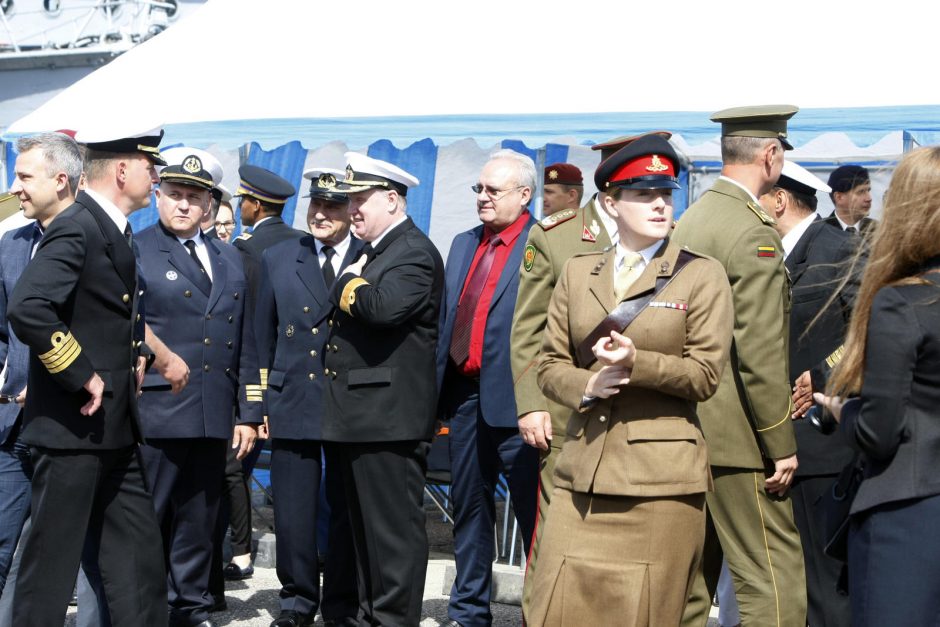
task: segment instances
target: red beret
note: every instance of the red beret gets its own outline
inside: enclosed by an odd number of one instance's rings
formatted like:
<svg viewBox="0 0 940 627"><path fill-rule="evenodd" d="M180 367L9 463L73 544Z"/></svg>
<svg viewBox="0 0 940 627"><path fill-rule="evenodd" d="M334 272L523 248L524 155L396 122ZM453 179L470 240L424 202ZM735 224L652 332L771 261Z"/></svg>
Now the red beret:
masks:
<svg viewBox="0 0 940 627"><path fill-rule="evenodd" d="M579 168L571 164L565 163L555 163L545 167L544 174L544 183L548 184L579 185L583 185L583 180L582 173Z"/></svg>

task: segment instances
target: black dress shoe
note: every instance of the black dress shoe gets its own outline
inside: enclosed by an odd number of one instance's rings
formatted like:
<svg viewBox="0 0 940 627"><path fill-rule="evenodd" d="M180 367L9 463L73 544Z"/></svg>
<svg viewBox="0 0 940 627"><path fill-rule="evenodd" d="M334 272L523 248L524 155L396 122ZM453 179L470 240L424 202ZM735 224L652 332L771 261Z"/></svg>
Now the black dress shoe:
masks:
<svg viewBox="0 0 940 627"><path fill-rule="evenodd" d="M314 625L315 616L308 615L295 611L281 611L280 616L271 623L270 627L308 627Z"/></svg>
<svg viewBox="0 0 940 627"><path fill-rule="evenodd" d="M233 562L226 565L223 571L224 578L227 580L242 580L250 578L253 576L254 570L253 565L249 564L246 568L243 569Z"/></svg>

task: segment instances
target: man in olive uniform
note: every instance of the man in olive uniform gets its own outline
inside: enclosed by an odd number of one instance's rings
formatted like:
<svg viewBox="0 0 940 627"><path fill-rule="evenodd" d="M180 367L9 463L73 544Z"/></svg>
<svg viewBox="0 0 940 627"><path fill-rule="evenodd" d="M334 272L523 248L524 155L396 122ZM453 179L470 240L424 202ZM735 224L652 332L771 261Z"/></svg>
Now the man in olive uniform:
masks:
<svg viewBox="0 0 940 627"><path fill-rule="evenodd" d="M722 549L732 575L743 624L803 627L806 623L806 594L801 544L787 492L797 467L787 355L789 287L780 237L773 227L775 221L762 210L757 198L771 190L782 170L785 150L792 147L786 142L786 121L799 110L792 105L772 105L729 109L714 114L711 119L722 124L722 174L712 187L684 213L674 232L673 241L696 252L712 256L724 265L732 288L735 324L730 368L725 368L717 393L697 408L708 447L715 488L707 497L708 518L702 568L696 578L682 624L704 627L720 573Z"/></svg>
<svg viewBox="0 0 940 627"><path fill-rule="evenodd" d="M598 191L579 210L567 209L544 218L530 229L523 255L523 260L510 340L511 363L520 432L525 443L541 450L539 501L535 536L527 565L527 583L533 580L529 575L534 568L538 549L538 541L553 486L554 463L561 448L570 410L546 398L538 387L536 362L542 343L542 333L546 325L549 301L565 262L575 254L605 249L618 241L614 220L601 207L604 194ZM592 147L601 152L601 162L643 135L617 138ZM523 614L527 607L531 591L527 584L523 594ZM667 140L672 133L658 132Z"/></svg>

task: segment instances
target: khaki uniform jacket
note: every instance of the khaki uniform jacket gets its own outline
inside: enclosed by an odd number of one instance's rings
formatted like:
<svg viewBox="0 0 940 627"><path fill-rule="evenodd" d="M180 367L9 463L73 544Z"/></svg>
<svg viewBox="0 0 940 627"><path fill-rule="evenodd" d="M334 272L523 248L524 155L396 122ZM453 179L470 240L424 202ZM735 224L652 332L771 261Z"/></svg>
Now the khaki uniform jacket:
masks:
<svg viewBox="0 0 940 627"><path fill-rule="evenodd" d="M787 457L797 451L792 423L791 386L788 379L789 282L784 264L781 240L772 226L773 222L743 189L720 178L679 220L672 238L676 244L717 259L724 267L732 291L734 311L734 335L731 353L732 366L726 369L717 393L699 408L699 414L710 451L711 465L718 466L763 469L766 461Z"/></svg>
<svg viewBox="0 0 940 627"><path fill-rule="evenodd" d="M690 262L624 330L638 349L629 384L608 399L601 399L588 409L578 412L589 377L602 366L595 361L589 369L578 363L574 350L614 308L614 249L604 252L579 255L568 261L551 301L539 368L539 382L546 396L570 408L566 439L555 472L555 485L574 491L608 495L645 496L670 496L701 493L711 488L706 446L696 413L696 404L709 398L718 387L721 374L728 359L732 329L731 293L721 265L703 256ZM658 276L671 276L680 250L677 245L664 245L625 295L625 301L653 291Z"/></svg>
<svg viewBox="0 0 940 627"><path fill-rule="evenodd" d="M531 228L524 252L511 335L511 363L518 416L534 411L549 411L552 417L553 433L559 436L554 441L558 447L570 411L548 399L542 394L537 381L537 362L551 296L566 261L575 254L592 251L602 251L612 243L597 212L594 195L579 211L568 210L546 217Z"/></svg>

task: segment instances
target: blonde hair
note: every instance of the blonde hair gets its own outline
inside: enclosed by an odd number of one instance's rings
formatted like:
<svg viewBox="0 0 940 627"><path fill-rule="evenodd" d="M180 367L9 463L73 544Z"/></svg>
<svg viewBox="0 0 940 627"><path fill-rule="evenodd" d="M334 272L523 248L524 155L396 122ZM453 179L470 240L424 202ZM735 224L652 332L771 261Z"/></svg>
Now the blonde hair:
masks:
<svg viewBox="0 0 940 627"><path fill-rule="evenodd" d="M882 221L874 230L870 254L864 273L848 330L844 356L834 372L828 386L829 393L844 395L860 392L863 381L865 349L873 300L881 288L892 285L915 284L927 282L920 275L924 262L940 253L940 145L917 149L904 157L895 170L886 196ZM853 269L865 252L862 245L853 263Z"/></svg>

